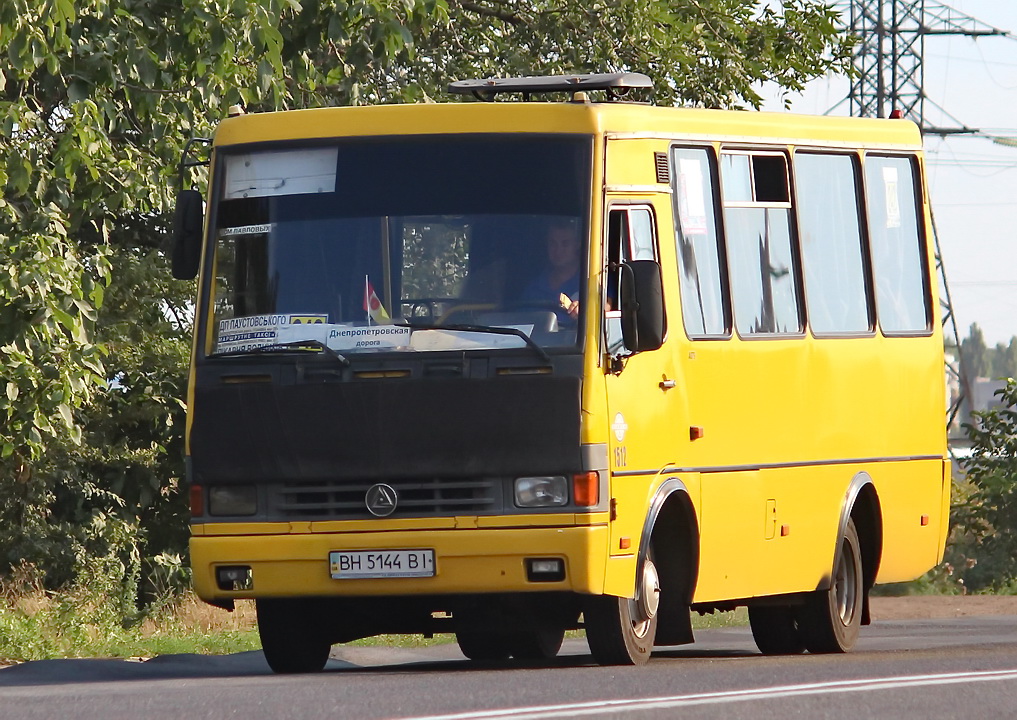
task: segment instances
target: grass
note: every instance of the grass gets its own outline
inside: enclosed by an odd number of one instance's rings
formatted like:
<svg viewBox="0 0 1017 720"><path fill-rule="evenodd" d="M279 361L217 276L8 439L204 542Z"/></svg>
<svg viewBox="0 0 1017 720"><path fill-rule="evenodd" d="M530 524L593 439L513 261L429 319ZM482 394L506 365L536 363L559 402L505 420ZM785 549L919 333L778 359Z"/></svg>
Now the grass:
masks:
<svg viewBox="0 0 1017 720"><path fill-rule="evenodd" d="M107 603L99 602L83 593L52 594L35 590L15 597L7 594L0 605L0 663L57 658L102 657L151 657L156 655L181 653L224 654L260 649L260 644L255 626L253 604L241 604L233 614L206 605L190 595L175 602L155 606L148 611L125 620Z"/></svg>
<svg viewBox="0 0 1017 720"><path fill-rule="evenodd" d="M107 601L100 601L79 590L56 595L34 588L15 593L0 593L0 664L43 659L97 657L111 658L148 657L169 654L228 654L260 649L253 602L240 600L232 613L207 605L191 594L153 606L144 612L124 620ZM384 635L350 642L351 646L385 646L415 648L456 642L453 634L438 634L428 639L420 635ZM736 611L705 616L693 615L693 625L697 629L747 625L747 613L743 608ZM582 637L582 631L569 632L568 637Z"/></svg>
<svg viewBox="0 0 1017 720"><path fill-rule="evenodd" d="M692 617L694 629L709 629L730 627L747 626L749 622L747 608L741 607L733 611L701 616L694 613Z"/></svg>

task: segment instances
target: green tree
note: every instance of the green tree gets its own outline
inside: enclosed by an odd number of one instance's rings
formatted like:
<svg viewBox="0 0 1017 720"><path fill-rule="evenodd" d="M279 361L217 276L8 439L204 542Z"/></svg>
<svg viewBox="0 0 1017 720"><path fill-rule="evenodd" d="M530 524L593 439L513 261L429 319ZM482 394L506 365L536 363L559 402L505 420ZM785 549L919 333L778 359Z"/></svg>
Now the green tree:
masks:
<svg viewBox="0 0 1017 720"><path fill-rule="evenodd" d="M1017 377L1017 337L1012 337L1008 344L999 343L990 351L991 367L991 377L996 378L1000 378Z"/></svg>
<svg viewBox="0 0 1017 720"><path fill-rule="evenodd" d="M955 526L953 554L957 557L954 568L968 568L962 570L965 583L970 590L1002 587L1017 581L1017 381L1011 378L997 394L1003 407L975 414L975 423L964 426L973 449L971 455L961 462L969 489L963 499L955 505L953 513Z"/></svg>
<svg viewBox="0 0 1017 720"><path fill-rule="evenodd" d="M969 378L984 377L991 371L991 360L989 354L989 350L985 341L983 332L976 322L970 326L968 336L961 341L961 351L966 372Z"/></svg>
<svg viewBox="0 0 1017 720"><path fill-rule="evenodd" d="M490 75L625 70L648 72L657 81L657 102L729 107L758 105L757 83L768 80L793 91L812 78L845 67L849 42L835 33L831 8L818 0L786 0L778 6L741 0L598 0L591 2L417 0L5 0L0 6L0 226L0 412L0 561L45 564L54 583L72 580L88 557L104 557L123 575L125 593L140 570L142 558L183 551L182 439L191 284L169 280L164 247L181 153L188 138L209 135L232 103L256 110L442 98L449 80Z"/></svg>
<svg viewBox="0 0 1017 720"><path fill-rule="evenodd" d="M710 107L760 106L759 83L771 81L788 92L801 89L807 81L833 70L846 69L852 42L836 33L836 14L828 4L815 0L784 0L776 10L771 3L736 0L594 0L590 2L534 0L428 0L384 7L369 3L355 7L333 2L307 2L283 29L283 60L294 69L286 86L299 106L406 101L441 98L449 81L463 78L583 72L644 71L656 79L656 100L662 104L682 103ZM320 68L317 78L309 69Z"/></svg>

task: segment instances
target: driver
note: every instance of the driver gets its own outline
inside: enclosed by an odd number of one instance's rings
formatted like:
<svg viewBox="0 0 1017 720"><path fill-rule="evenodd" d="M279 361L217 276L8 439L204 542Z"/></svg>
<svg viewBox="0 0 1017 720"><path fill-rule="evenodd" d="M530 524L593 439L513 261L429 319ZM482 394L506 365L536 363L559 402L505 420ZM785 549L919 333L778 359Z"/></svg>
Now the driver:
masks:
<svg viewBox="0 0 1017 720"><path fill-rule="evenodd" d="M557 306L572 319L578 318L580 285L579 276L580 258L579 245L579 234L576 222L570 219L559 219L552 222L547 228L546 243L547 263L544 268L522 292L519 300L536 304Z"/></svg>

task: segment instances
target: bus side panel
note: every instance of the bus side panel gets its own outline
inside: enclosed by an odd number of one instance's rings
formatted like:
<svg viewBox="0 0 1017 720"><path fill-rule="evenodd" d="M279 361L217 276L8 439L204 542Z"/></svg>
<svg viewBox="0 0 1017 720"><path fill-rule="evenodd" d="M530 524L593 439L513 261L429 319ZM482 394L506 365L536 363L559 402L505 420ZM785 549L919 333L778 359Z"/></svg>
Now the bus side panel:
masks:
<svg viewBox="0 0 1017 720"><path fill-rule="evenodd" d="M702 507L700 517L700 566L695 598L696 602L751 596L755 594L761 574L760 564L764 529L763 490L761 473L757 471L726 473L708 473L701 476Z"/></svg>
<svg viewBox="0 0 1017 720"><path fill-rule="evenodd" d="M939 561L942 551L942 528L947 519L943 511L941 461L931 460L851 465L831 465L703 475L701 563L695 602L706 602L807 591L826 586L831 573L841 513L851 509L844 507L845 493L855 475L863 471L873 479L882 509L883 549L878 583L913 580Z"/></svg>
<svg viewBox="0 0 1017 720"><path fill-rule="evenodd" d="M942 461L930 460L888 464L871 467L869 471L879 496L883 519L883 551L877 582L883 583L908 581L920 576L941 559L943 530L949 519L943 508L943 478Z"/></svg>
<svg viewBox="0 0 1017 720"><path fill-rule="evenodd" d="M703 503L700 574L695 601L704 602L814 590L826 582L831 571L839 518L845 491L855 470L841 466L814 466L725 473L704 474L702 483Z"/></svg>

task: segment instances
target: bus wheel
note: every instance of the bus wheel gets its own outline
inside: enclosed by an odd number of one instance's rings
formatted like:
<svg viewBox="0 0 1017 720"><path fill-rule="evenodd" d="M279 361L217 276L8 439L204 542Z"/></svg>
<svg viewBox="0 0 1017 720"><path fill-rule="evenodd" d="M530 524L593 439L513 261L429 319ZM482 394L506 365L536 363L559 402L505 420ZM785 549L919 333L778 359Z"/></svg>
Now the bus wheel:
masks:
<svg viewBox="0 0 1017 720"><path fill-rule="evenodd" d="M322 619L319 613L314 612L307 601L284 599L257 599L256 604L258 628L264 654L271 669L277 673L305 673L322 671L328 659L331 646L321 626Z"/></svg>
<svg viewBox="0 0 1017 720"><path fill-rule="evenodd" d="M844 535L841 539L839 555L829 589L812 593L801 612L799 624L802 630L805 645L811 653L827 653L846 652L854 646L859 633L863 602L863 578L860 543L853 520L849 519Z"/></svg>
<svg viewBox="0 0 1017 720"><path fill-rule="evenodd" d="M647 662L652 651L658 618L657 613L660 594L660 582L651 552L644 561L640 581L640 591L635 599L620 598L606 595L589 597L584 607L584 614L587 640L594 658L600 665L641 665Z"/></svg>
<svg viewBox="0 0 1017 720"><path fill-rule="evenodd" d="M508 659L513 653L513 638L509 633L500 631L472 630L456 631L456 639L462 653L469 659L475 661L496 661Z"/></svg>
<svg viewBox="0 0 1017 720"><path fill-rule="evenodd" d="M758 649L765 655L790 655L803 653L806 649L798 624L796 608L788 606L763 606L748 608L751 631Z"/></svg>
<svg viewBox="0 0 1017 720"><path fill-rule="evenodd" d="M556 657L562 645L565 632L564 628L544 627L537 627L529 630L525 630L515 635L512 641L512 656L521 660L547 660Z"/></svg>

